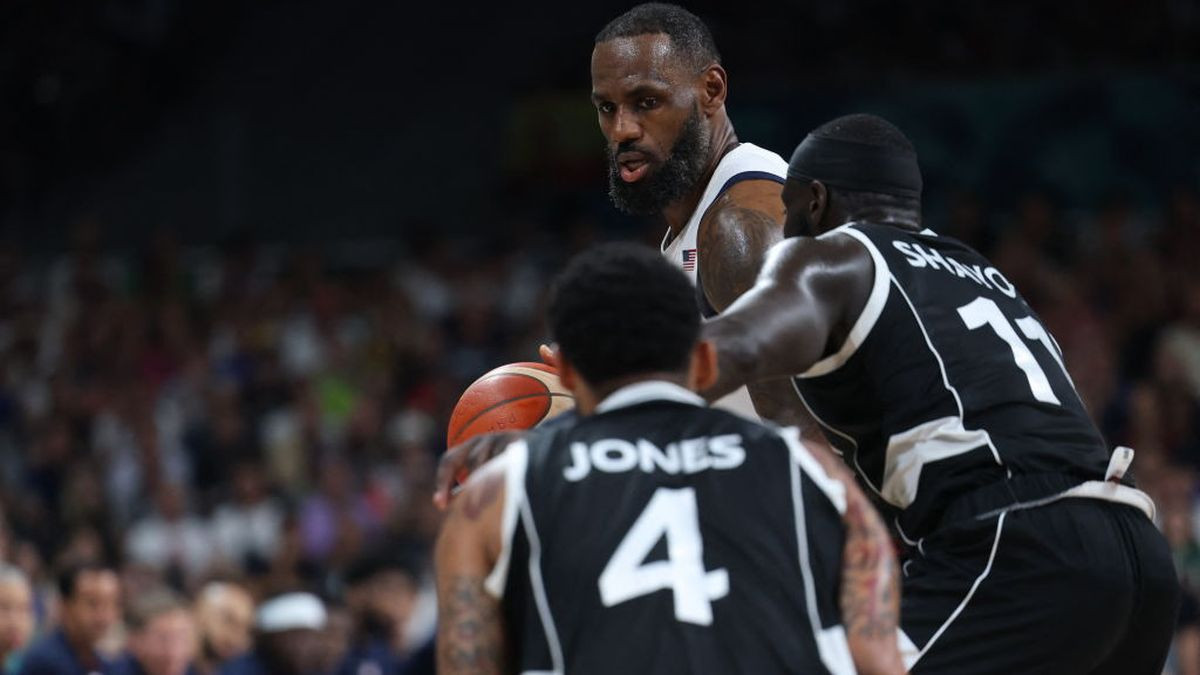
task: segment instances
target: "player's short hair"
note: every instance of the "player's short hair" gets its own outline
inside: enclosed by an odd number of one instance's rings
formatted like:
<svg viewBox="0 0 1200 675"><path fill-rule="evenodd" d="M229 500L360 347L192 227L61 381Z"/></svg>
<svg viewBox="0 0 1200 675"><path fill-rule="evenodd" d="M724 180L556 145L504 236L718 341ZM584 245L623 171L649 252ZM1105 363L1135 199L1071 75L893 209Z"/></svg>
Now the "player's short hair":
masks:
<svg viewBox="0 0 1200 675"><path fill-rule="evenodd" d="M873 146L902 153L916 153L913 143L900 129L886 119L872 114L858 113L843 116L827 122L810 133L815 137ZM852 213L866 208L882 206L893 208L920 211L920 198L872 191L847 189L829 186L830 191L848 213Z"/></svg>
<svg viewBox="0 0 1200 675"><path fill-rule="evenodd" d="M125 619L128 629L135 632L143 629L158 617L169 613L189 610L189 604L179 595L167 588L157 588L138 593L130 601L125 613Z"/></svg>
<svg viewBox="0 0 1200 675"><path fill-rule="evenodd" d="M664 34L668 36L677 54L685 58L689 66L698 71L714 63L720 63L720 56L711 32L701 19L680 6L664 3L644 3L636 6L609 22L596 36L595 45L617 38L654 34Z"/></svg>
<svg viewBox="0 0 1200 675"><path fill-rule="evenodd" d="M669 263L657 252L644 246L618 243L597 246L575 257L559 275L553 287L547 313L550 331L562 354L591 386L600 387L621 377L646 373L663 372L680 373L686 371L701 326L694 288L684 274Z"/></svg>
<svg viewBox="0 0 1200 675"><path fill-rule="evenodd" d="M859 113L839 117L824 124L812 131L812 135L817 137L851 142L905 152L916 153L912 143L902 131L884 118L872 114Z"/></svg>

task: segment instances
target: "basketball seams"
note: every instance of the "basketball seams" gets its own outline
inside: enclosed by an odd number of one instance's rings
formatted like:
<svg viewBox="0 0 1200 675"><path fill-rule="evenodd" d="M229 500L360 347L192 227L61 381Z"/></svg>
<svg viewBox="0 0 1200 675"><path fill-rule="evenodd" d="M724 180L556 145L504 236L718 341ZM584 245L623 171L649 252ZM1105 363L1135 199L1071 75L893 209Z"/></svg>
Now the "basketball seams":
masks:
<svg viewBox="0 0 1200 675"><path fill-rule="evenodd" d="M546 415L550 412L555 398L564 398L575 399L572 395L565 393L552 392L547 388L547 392L541 393L525 394L494 403L479 411L459 427L453 438L447 443L447 447L453 447L468 428L486 414L498 408L515 402L544 397L546 401L546 405L539 421L544 420ZM501 375L508 375L512 373L501 373Z"/></svg>

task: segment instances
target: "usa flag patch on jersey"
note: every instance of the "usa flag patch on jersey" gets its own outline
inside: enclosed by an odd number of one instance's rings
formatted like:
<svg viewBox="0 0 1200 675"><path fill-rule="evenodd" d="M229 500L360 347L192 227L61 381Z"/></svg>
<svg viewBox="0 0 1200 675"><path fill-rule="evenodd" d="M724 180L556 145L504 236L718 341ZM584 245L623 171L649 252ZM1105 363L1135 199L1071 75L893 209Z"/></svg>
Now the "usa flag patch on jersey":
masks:
<svg viewBox="0 0 1200 675"><path fill-rule="evenodd" d="M682 251L682 267L684 271L694 271L696 266L697 256L697 249L686 249Z"/></svg>

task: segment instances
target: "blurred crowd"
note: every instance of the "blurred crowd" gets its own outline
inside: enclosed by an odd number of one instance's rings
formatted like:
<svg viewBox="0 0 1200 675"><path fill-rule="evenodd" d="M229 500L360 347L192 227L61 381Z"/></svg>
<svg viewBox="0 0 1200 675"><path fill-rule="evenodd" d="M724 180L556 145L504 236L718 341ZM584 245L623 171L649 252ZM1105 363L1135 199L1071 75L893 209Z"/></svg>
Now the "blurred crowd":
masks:
<svg viewBox="0 0 1200 675"><path fill-rule="evenodd" d="M454 240L429 227L409 233L391 264L354 264L321 251L234 239L219 247L183 248L166 232L135 252L107 248L100 223L84 218L73 226L72 247L56 259L40 260L9 247L0 252L0 603L0 651L14 673L23 659L87 645L100 657L138 661L143 673L394 673L426 667L434 622L428 555L439 520L430 503L430 486L449 411L465 385L499 363L534 359L543 331L540 314L548 279L570 253L605 235L582 214L567 228L515 226L492 241ZM1111 443L1135 447L1138 483L1153 495L1189 594L1173 659L1177 675L1200 671L1200 375L1200 199L1181 188L1150 209L1119 198L1087 209L1068 208L1046 193L1032 192L1009 204L985 204L970 193L957 193L943 212L928 214L928 226L978 246L1021 289L1059 341L1078 389Z"/></svg>

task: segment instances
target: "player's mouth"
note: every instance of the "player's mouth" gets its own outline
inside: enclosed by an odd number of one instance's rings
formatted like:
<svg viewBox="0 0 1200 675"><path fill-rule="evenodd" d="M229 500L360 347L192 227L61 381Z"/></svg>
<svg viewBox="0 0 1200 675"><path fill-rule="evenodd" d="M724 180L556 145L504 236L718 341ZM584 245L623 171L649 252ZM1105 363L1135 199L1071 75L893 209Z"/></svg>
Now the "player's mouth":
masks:
<svg viewBox="0 0 1200 675"><path fill-rule="evenodd" d="M639 154L628 153L624 153L618 160L619 172L622 180L627 183L632 183L642 179L649 170L649 163L645 157Z"/></svg>

